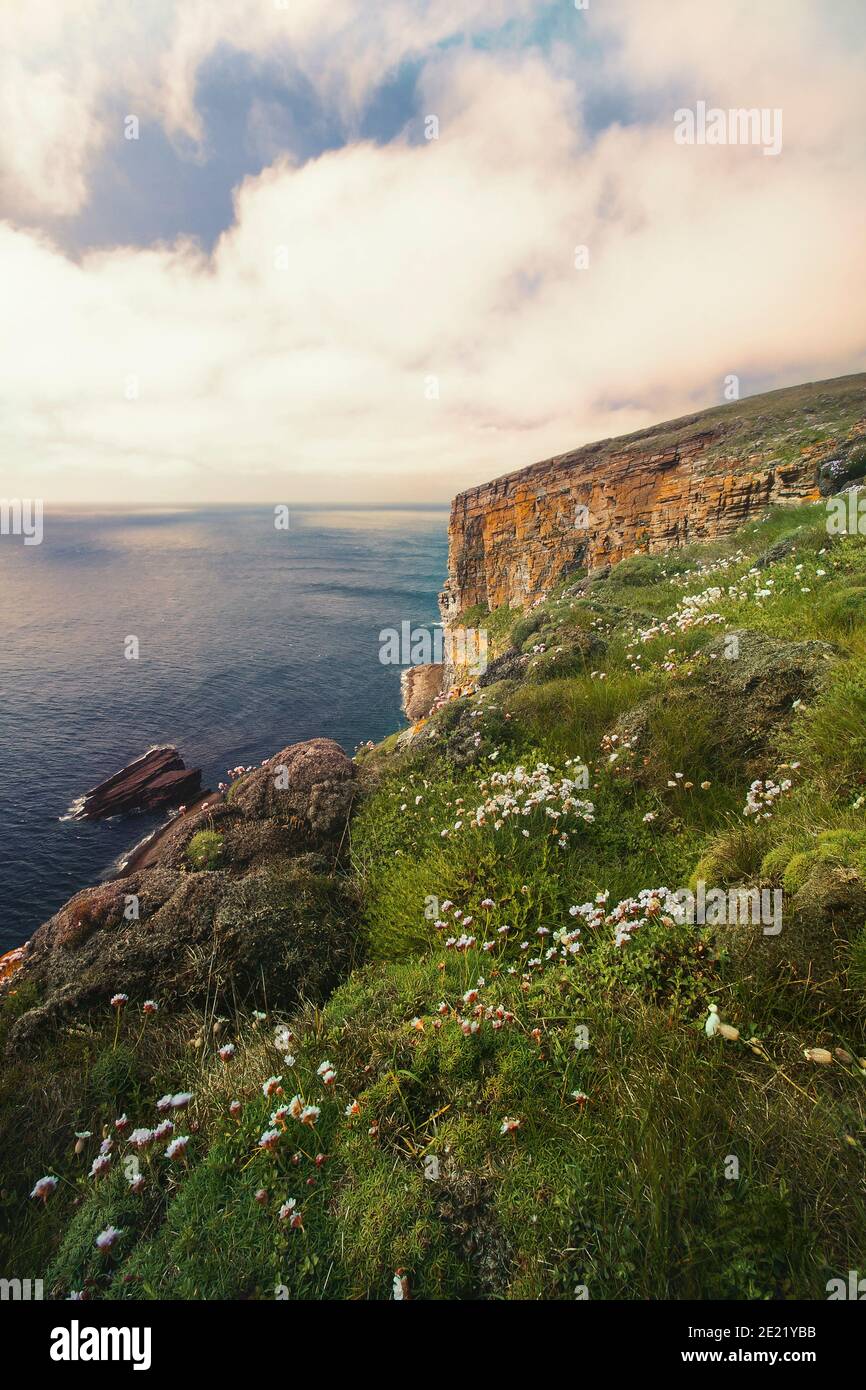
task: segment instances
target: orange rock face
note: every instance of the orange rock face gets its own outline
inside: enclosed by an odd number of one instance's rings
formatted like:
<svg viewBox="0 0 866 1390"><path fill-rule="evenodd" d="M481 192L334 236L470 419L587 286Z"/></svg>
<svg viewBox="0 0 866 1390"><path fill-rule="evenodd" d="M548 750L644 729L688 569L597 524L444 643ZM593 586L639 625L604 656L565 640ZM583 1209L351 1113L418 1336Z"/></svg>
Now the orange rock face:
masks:
<svg viewBox="0 0 866 1390"><path fill-rule="evenodd" d="M543 597L564 574L613 563L637 552L656 553L729 533L770 504L793 504L818 499L818 465L866 440L866 379L863 375L757 397L618 439L593 444L515 472L458 495L451 508L448 580L439 600L444 619L452 623L474 605L524 607Z"/></svg>

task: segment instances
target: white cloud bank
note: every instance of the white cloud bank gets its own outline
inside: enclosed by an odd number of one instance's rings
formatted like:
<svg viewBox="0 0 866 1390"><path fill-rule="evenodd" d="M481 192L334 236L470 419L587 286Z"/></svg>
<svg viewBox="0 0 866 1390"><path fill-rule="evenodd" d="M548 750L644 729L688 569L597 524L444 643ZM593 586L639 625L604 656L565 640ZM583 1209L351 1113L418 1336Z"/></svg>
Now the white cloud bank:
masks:
<svg viewBox="0 0 866 1390"><path fill-rule="evenodd" d="M0 345L0 493L69 501L264 501L445 499L456 489L574 445L719 400L728 372L750 385L821 377L866 366L866 324L863 39L821 18L825 8L795 0L761 5L695 6L691 0L600 4L574 20L605 41L606 67L592 82L623 84L648 113L641 122L588 137L579 117L589 78L570 50L478 52L465 46L431 49L464 18L527 14L528 4L382 4L366 27L351 0L325 6L292 0L295 51L321 89L356 107L388 64L424 51L423 106L441 120L439 141L350 144L300 166L281 161L237 190L234 222L209 257L192 244L94 253L74 264L48 241L12 221L0 226L0 291L5 329ZM46 121L2 167L23 213L41 199L47 213L86 199L88 168L101 140L102 73L74 87L67 68L45 62ZM198 65L224 34L212 14L232 15L232 40L260 53L272 42L272 9L239 1L222 5L153 6L174 24L151 64L139 58L139 81L167 128L197 135L193 82ZM750 148L680 147L673 143L673 110L701 98L720 105L784 107L785 146L777 160ZM102 0L83 0L101 37L97 65L124 46ZM91 112L61 162L50 138L77 99ZM589 246L589 269L573 268L577 244Z"/></svg>

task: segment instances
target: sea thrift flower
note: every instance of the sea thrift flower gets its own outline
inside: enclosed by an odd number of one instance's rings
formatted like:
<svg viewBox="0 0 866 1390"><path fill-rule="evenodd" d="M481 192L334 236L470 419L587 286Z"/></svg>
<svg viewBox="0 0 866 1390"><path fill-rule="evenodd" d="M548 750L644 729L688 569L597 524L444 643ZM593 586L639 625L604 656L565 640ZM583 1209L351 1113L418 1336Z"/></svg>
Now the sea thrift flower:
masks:
<svg viewBox="0 0 866 1390"><path fill-rule="evenodd" d="M47 1205L47 1199L54 1191L58 1184L58 1180L55 1176L47 1175L38 1180L30 1194L30 1198L42 1200Z"/></svg>
<svg viewBox="0 0 866 1390"><path fill-rule="evenodd" d="M173 1095L170 1102L172 1109L182 1109L187 1107L193 1098L193 1093L189 1092L180 1092Z"/></svg>
<svg viewBox="0 0 866 1390"><path fill-rule="evenodd" d="M263 1083L262 1090L265 1097L269 1098L273 1095L283 1093L281 1084L282 1076L272 1076Z"/></svg>
<svg viewBox="0 0 866 1390"><path fill-rule="evenodd" d="M256 1191L253 1199L260 1205L265 1205L269 1199L269 1195L266 1189L261 1188Z"/></svg>
<svg viewBox="0 0 866 1390"><path fill-rule="evenodd" d="M299 1118L301 1123L313 1127L319 1119L321 1112L320 1107L314 1106L306 1106L302 1111Z"/></svg>
<svg viewBox="0 0 866 1390"><path fill-rule="evenodd" d="M128 1181L131 1192L137 1195L143 1191L146 1185L146 1180L143 1174L137 1174L128 1177Z"/></svg>
<svg viewBox="0 0 866 1390"><path fill-rule="evenodd" d="M94 1159L89 1174L90 1177L97 1178L103 1175L109 1169L111 1162L111 1157L107 1154L101 1154Z"/></svg>
<svg viewBox="0 0 866 1390"><path fill-rule="evenodd" d="M280 1139L280 1131L276 1129L271 1129L264 1132L260 1138L258 1145L267 1151L273 1152L277 1149Z"/></svg>
<svg viewBox="0 0 866 1390"><path fill-rule="evenodd" d="M111 1250L123 1233L122 1229L115 1228L113 1225L109 1225L96 1237L95 1244L100 1251L106 1252Z"/></svg>
<svg viewBox="0 0 866 1390"><path fill-rule="evenodd" d="M171 1160L176 1158L180 1158L185 1155L189 1141L189 1136L177 1136L168 1146L165 1151L165 1156Z"/></svg>
<svg viewBox="0 0 866 1390"><path fill-rule="evenodd" d="M152 1138L154 1142L160 1142L164 1139L169 1137L174 1131L174 1123L170 1120L165 1118L152 1132Z"/></svg>
<svg viewBox="0 0 866 1390"><path fill-rule="evenodd" d="M504 1117L499 1133L502 1135L514 1132L520 1128L521 1122L519 1118Z"/></svg>
<svg viewBox="0 0 866 1390"><path fill-rule="evenodd" d="M114 1123L116 1129L119 1133L123 1133L128 1128L130 1123L126 1114L125 1113L117 1118Z"/></svg>
<svg viewBox="0 0 866 1390"><path fill-rule="evenodd" d="M229 1043L219 1048L219 1056L223 1062L229 1062L234 1056L236 1051L235 1044Z"/></svg>
<svg viewBox="0 0 866 1390"><path fill-rule="evenodd" d="M236 1118L241 1112L242 1107L240 1102L238 1100L234 1100L230 1103L229 1112L231 1116Z"/></svg>
<svg viewBox="0 0 866 1390"><path fill-rule="evenodd" d="M123 993L118 993L111 997L110 1003L111 1007L119 1009L123 1008L128 1001L128 996Z"/></svg>
<svg viewBox="0 0 866 1390"><path fill-rule="evenodd" d="M141 1150L153 1141L155 1132L148 1128L137 1128L130 1133L128 1140L129 1144L134 1148Z"/></svg>
<svg viewBox="0 0 866 1390"><path fill-rule="evenodd" d="M158 1011L158 1004L152 1000L146 1000L142 1006L142 1010L145 1015L155 1015Z"/></svg>
<svg viewBox="0 0 866 1390"><path fill-rule="evenodd" d="M355 1099L348 1105L345 1108L344 1114L348 1118L360 1115L361 1111L361 1108L357 1099Z"/></svg>
<svg viewBox="0 0 866 1390"><path fill-rule="evenodd" d="M317 1075L322 1076L329 1072L335 1075L335 1069L333 1065L330 1061L326 1060L321 1063L317 1069Z"/></svg>

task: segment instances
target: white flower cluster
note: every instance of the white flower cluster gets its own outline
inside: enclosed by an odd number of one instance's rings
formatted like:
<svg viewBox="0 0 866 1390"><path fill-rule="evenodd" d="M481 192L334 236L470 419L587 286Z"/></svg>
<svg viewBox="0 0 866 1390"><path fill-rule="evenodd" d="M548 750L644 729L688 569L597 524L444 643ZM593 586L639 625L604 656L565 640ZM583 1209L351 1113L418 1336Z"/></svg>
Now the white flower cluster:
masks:
<svg viewBox="0 0 866 1390"><path fill-rule="evenodd" d="M564 776L557 778L551 765L541 762L531 771L520 765L511 770L494 773L489 779L479 784L479 791L487 795L471 815L470 823L478 827L491 823L497 831L511 818L528 817L539 810L554 823L570 818L589 824L593 823L595 807L593 803L575 794L585 787L588 777L587 769L578 769L578 776Z"/></svg>
<svg viewBox="0 0 866 1390"><path fill-rule="evenodd" d="M594 901L571 907L569 913L594 930L601 928L613 928L617 946L627 944L635 931L651 923L661 923L669 927L685 920L685 907L677 899L673 891L666 887L644 889L635 897L622 900L610 910L608 906L609 894L605 892L597 894ZM573 953L573 942L580 928L570 930L564 929L554 933L554 938L564 958Z"/></svg>
<svg viewBox="0 0 866 1390"><path fill-rule="evenodd" d="M745 807L742 814L747 817L752 816L769 820L772 816L775 804L779 798L790 790L793 784L791 778L786 778L777 783L771 779L756 779L750 786Z"/></svg>

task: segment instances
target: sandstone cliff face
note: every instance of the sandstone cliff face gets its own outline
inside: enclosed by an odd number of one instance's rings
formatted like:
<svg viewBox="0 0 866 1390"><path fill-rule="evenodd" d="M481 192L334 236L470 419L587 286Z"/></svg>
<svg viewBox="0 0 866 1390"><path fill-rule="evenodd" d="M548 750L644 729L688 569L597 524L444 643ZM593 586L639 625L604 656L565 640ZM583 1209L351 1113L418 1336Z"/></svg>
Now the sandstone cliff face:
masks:
<svg viewBox="0 0 866 1390"><path fill-rule="evenodd" d="M618 561L636 552L659 552L730 532L769 504L817 500L819 465L866 444L866 376L860 375L759 396L613 440L596 443L531 466L459 495L451 506L448 580L439 601L445 621L455 622L470 607L525 606L544 596L564 574Z"/></svg>

